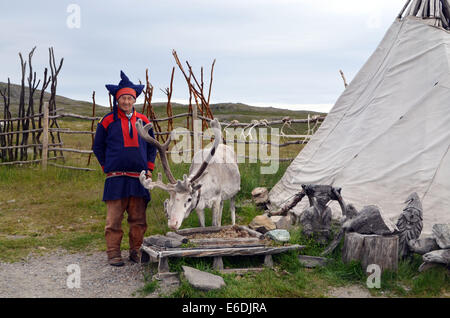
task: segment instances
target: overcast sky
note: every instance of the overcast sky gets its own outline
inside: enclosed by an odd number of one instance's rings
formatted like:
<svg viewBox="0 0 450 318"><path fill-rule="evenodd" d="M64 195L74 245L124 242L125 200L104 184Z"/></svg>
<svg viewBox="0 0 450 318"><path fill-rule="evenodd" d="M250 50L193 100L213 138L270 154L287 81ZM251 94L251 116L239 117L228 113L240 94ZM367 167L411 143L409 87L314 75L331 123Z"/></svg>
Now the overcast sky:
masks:
<svg viewBox="0 0 450 318"><path fill-rule="evenodd" d="M136 83L145 80L145 69L149 68L150 80L155 88L154 101L165 101L165 95L160 89L168 87L171 69L175 64L171 51L175 48L182 62L188 60L198 75L202 65L205 69L205 82L209 83L209 72L212 61L216 59L212 96L212 102L242 102L250 105L328 111L343 91L343 83L338 71L342 68L349 82L372 53L407 0L189 0L147 0L117 1L113 0L77 1L48 1L0 0L2 4L0 14L0 81L5 82L9 76L14 83L19 83L20 75L19 51L26 56L33 46L38 46L32 63L40 78L48 62L48 47L54 47L56 58L64 57L64 64L58 82L58 94L72 98L90 101L92 93L95 89L97 103L107 105L106 84L118 84L121 69ZM173 100L185 102L188 97L188 90L180 71L176 69Z"/></svg>

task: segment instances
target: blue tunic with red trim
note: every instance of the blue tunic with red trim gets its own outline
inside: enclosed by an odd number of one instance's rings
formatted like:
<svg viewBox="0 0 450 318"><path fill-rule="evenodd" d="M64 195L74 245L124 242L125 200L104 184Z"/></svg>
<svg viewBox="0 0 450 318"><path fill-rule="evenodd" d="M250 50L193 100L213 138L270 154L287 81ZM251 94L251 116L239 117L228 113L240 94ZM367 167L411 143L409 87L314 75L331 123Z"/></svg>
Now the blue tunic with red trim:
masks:
<svg viewBox="0 0 450 318"><path fill-rule="evenodd" d="M139 173L143 170L149 171L153 171L156 154L156 148L148 143L138 135L135 125L137 119L141 119L145 124L149 123L147 117L133 110L133 116L129 119L121 109L115 109L115 111L108 114L102 118L97 127L94 142L93 151L105 173L118 172L132 172ZM111 177L106 179L104 188L103 201L114 200L131 197L143 197L150 202L150 192L142 186L138 178L122 176ZM149 129L150 136L154 137L153 129Z"/></svg>

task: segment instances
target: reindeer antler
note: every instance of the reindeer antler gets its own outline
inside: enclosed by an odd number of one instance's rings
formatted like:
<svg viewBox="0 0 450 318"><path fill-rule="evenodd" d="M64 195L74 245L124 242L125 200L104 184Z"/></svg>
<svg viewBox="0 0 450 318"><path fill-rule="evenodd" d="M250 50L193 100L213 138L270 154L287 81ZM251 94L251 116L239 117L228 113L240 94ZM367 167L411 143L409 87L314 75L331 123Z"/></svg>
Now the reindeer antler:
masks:
<svg viewBox="0 0 450 318"><path fill-rule="evenodd" d="M193 177L189 179L189 182L193 182L202 176L208 165L214 155L217 148L221 140L221 129L219 121L218 122L217 118L210 122L211 128L213 129L215 138L213 147L212 147L210 152L206 158L203 162L199 169Z"/></svg>
<svg viewBox="0 0 450 318"><path fill-rule="evenodd" d="M145 140L149 143L157 148L160 155L162 165L165 173L168 179L171 184L175 184L178 183L171 172L167 157L167 152L171 140L171 136L170 134L164 144L160 144L157 140L150 136L149 131L152 127L152 123L149 123L144 126L142 120L138 119L135 124L138 134Z"/></svg>
<svg viewBox="0 0 450 318"><path fill-rule="evenodd" d="M145 171L142 171L140 175L139 179L142 185L147 189L151 190L156 187L169 192L173 192L175 189L175 185L171 184L164 184L162 180L162 174L158 172L158 177L156 182L152 181L151 178L147 179Z"/></svg>

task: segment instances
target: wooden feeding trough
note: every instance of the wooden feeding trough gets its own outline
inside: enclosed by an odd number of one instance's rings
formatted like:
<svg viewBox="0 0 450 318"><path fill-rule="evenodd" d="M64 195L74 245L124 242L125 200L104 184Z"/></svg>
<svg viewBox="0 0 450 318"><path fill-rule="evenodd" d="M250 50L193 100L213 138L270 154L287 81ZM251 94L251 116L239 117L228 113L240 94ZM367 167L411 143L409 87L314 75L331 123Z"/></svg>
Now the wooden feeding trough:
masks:
<svg viewBox="0 0 450 318"><path fill-rule="evenodd" d="M264 255L264 265L269 267L273 266L272 255L282 253L291 250L298 250L304 247L300 245L289 245L277 246L273 244L273 241L266 239L264 235L247 227L235 225L233 226L210 227L182 229L175 232L169 232L165 236L159 235L152 236L145 238L141 248L142 256L141 260L143 263L150 262L158 262L158 273L164 273L169 271L168 262L168 258L173 257L213 257L213 268L219 270L223 270L223 264L222 257L227 256L255 256Z"/></svg>

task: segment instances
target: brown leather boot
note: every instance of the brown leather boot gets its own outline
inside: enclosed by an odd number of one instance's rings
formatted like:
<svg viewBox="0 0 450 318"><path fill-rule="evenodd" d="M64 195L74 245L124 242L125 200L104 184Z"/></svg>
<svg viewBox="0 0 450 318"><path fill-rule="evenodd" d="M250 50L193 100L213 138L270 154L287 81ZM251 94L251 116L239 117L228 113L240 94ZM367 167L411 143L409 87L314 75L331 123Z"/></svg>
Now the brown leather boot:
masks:
<svg viewBox="0 0 450 318"><path fill-rule="evenodd" d="M140 264L141 262L141 254L139 250L130 250L129 256L129 260L132 262Z"/></svg>
<svg viewBox="0 0 450 318"><path fill-rule="evenodd" d="M119 252L111 253L107 253L108 259L108 263L112 266L123 266L124 264L124 262L121 256L120 250Z"/></svg>

